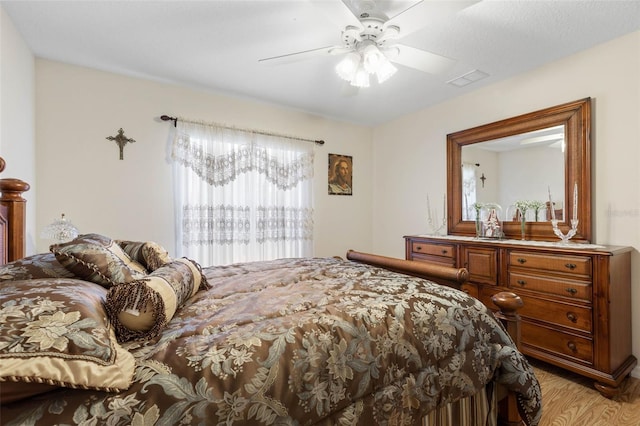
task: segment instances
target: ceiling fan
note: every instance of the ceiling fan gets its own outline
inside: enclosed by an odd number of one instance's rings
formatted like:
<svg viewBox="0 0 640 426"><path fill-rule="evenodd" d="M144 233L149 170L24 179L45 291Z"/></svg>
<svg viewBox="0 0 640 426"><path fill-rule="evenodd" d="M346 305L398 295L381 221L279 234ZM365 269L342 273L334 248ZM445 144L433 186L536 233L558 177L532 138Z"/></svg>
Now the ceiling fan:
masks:
<svg viewBox="0 0 640 426"><path fill-rule="evenodd" d="M475 0L467 1L451 0L447 1L419 0L415 2L379 0L323 0L309 2L334 22L341 26L341 44L318 48L261 59L258 62L283 63L302 60L321 55L342 55L346 56L336 65L336 73L354 87L369 87L369 76L375 74L379 83L384 82L398 70L392 63L398 64L432 74L439 74L449 69L455 64L455 60L444 56L398 43L398 40L449 14L457 12L479 1ZM390 18L386 11L402 9Z"/></svg>

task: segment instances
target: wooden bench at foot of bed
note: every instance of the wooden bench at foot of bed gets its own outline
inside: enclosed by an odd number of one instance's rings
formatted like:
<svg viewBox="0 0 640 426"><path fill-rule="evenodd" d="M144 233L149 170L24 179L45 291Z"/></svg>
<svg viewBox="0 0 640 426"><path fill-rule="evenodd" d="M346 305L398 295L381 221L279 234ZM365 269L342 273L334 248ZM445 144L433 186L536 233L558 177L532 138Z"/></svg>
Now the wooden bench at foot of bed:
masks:
<svg viewBox="0 0 640 426"><path fill-rule="evenodd" d="M347 259L356 262L364 263L413 276L424 278L437 283L460 289L462 284L468 280L469 275L467 269L450 267L444 265L389 257L349 250L346 255ZM517 312L523 305L522 299L513 292L501 292L493 295L492 300L499 309L495 315L504 325L519 349L521 336L520 329L520 317ZM505 426L519 426L524 424L521 419L517 409L516 394L510 393L499 402L499 413L498 424Z"/></svg>

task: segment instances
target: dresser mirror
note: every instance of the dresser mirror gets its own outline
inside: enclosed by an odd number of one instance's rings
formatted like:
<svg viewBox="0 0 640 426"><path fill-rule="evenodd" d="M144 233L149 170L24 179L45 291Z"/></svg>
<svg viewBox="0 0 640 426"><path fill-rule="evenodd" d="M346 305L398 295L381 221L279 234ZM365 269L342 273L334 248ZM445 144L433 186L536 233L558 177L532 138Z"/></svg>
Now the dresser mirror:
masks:
<svg viewBox="0 0 640 426"><path fill-rule="evenodd" d="M501 206L502 231L506 239L521 239L521 223L514 205L517 201L536 201L543 205L536 216L532 208L527 212L525 226L526 240L559 241L552 228L551 220L550 198L554 207L553 213L561 231L566 234L571 227L569 219L577 217L578 225L572 241L589 242L591 238L591 174L590 139L591 117L590 98L583 99L454 133L447 135L447 226L449 235L476 236L474 201L481 204L494 203Z"/></svg>

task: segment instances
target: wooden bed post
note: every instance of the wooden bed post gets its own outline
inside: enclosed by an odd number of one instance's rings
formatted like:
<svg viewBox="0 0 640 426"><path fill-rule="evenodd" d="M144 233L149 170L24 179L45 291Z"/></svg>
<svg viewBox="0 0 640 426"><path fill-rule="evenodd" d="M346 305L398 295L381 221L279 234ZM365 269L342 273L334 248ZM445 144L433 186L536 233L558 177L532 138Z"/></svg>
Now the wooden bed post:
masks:
<svg viewBox="0 0 640 426"><path fill-rule="evenodd" d="M26 211L26 200L22 197L22 193L30 190L30 185L19 179L6 178L0 180L0 204L6 208L6 215L7 222L4 230L7 234L8 245L6 255L6 259L0 259L0 264L13 261L25 257Z"/></svg>
<svg viewBox="0 0 640 426"><path fill-rule="evenodd" d="M501 292L492 296L492 301L500 310L494 314L501 321L516 344L517 348L520 350L521 333L520 328L520 317L517 312L523 305L522 299L514 293L508 292ZM501 414L499 418L499 425L504 426L523 426L524 424L519 415L517 405L516 395L510 392L507 397L499 402L499 410Z"/></svg>
<svg viewBox="0 0 640 426"><path fill-rule="evenodd" d="M494 314L501 321L516 344L518 349L520 350L521 331L520 330L520 317L517 312L523 305L522 299L514 293L510 292L500 292L491 297L494 303L500 310Z"/></svg>

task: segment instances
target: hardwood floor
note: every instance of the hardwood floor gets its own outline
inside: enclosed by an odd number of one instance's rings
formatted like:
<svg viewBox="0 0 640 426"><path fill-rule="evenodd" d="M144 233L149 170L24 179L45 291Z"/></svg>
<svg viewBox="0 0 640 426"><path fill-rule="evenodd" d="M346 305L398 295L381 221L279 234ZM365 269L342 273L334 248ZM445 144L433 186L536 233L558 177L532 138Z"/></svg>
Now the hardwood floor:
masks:
<svg viewBox="0 0 640 426"><path fill-rule="evenodd" d="M623 382L621 394L613 399L608 399L602 396L592 385L592 380L535 360L529 360L541 384L543 403L543 410L542 419L539 426L640 426L640 379L629 377Z"/></svg>

